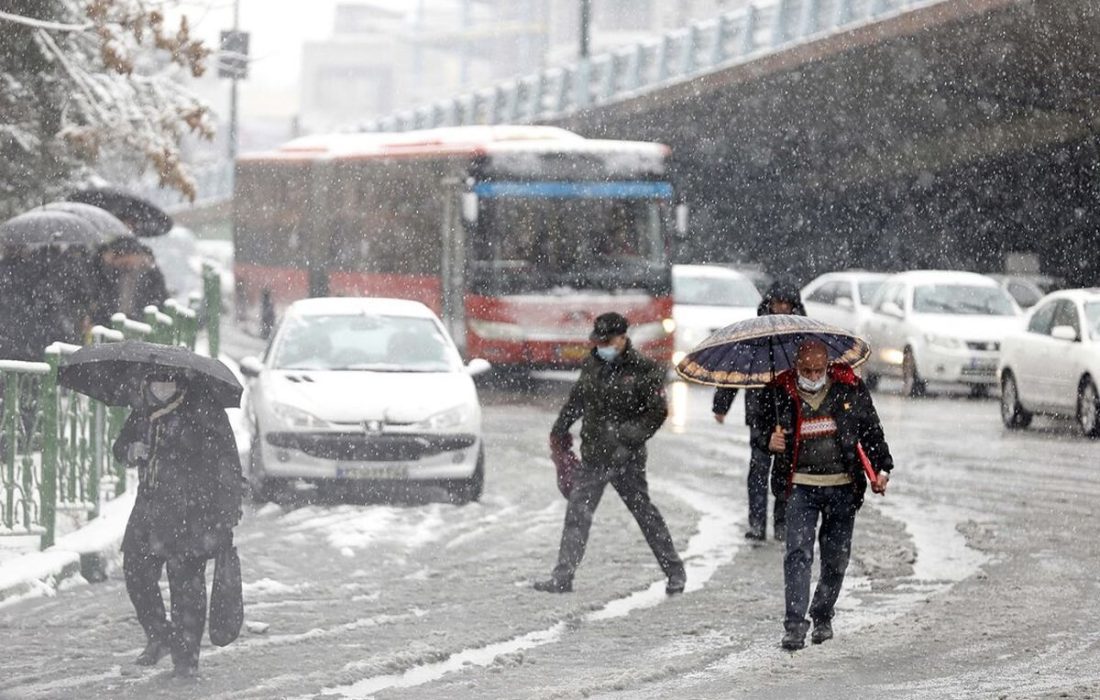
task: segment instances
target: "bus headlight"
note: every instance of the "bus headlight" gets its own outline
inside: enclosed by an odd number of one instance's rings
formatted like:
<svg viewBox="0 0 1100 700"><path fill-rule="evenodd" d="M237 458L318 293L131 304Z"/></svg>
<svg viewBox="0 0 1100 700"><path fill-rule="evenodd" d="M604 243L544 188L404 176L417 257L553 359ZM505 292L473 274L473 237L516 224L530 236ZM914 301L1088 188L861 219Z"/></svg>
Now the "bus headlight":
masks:
<svg viewBox="0 0 1100 700"><path fill-rule="evenodd" d="M677 325L673 318L665 318L662 322L662 326L666 334L671 334L675 332Z"/></svg>
<svg viewBox="0 0 1100 700"><path fill-rule="evenodd" d="M517 324L504 322L469 319L467 323L470 329L475 335L488 340L496 340L519 341L523 340L525 336L522 327Z"/></svg>

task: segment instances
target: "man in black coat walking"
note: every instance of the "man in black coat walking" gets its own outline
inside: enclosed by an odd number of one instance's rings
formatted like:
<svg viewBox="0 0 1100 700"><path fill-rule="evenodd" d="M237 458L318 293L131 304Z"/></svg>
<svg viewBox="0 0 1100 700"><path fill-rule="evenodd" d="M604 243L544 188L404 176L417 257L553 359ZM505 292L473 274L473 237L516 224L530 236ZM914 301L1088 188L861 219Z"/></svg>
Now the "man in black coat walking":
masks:
<svg viewBox="0 0 1100 700"><path fill-rule="evenodd" d="M766 448L758 447L758 437L752 432L755 419L759 411L759 390L749 389L745 391L745 421L750 429L750 461L747 482L749 512L746 539L760 541L766 538L769 473L772 463L772 455ZM799 289L789 282L777 280L768 289L757 309L757 316L784 314L806 315ZM785 532L786 484L776 480L774 472L771 484L775 499L773 513L774 539L783 540ZM723 424L738 391L733 388L720 388L715 391L712 408L715 420Z"/></svg>
<svg viewBox="0 0 1100 700"><path fill-rule="evenodd" d="M788 484L787 528L784 570L786 609L782 647L791 651L803 648L808 627L813 621L812 643L819 644L833 638L832 619L849 558L856 512L862 504L868 480L860 452L865 455L875 476L871 486L876 493L885 493L893 463L870 393L861 381L847 365L829 365L827 348L820 342L809 340L798 349L794 369L783 372L763 390L753 432L760 447L776 455L775 468ZM815 540L820 543L820 576L811 602L809 597Z"/></svg>
<svg viewBox="0 0 1100 700"><path fill-rule="evenodd" d="M135 663L152 666L171 652L175 675L190 676L197 670L201 639L206 621L207 598L205 572L207 560L232 543L232 528L240 521L243 487L235 439L225 410L190 387L183 374L149 374L141 384L131 413L112 449L116 458L138 468L139 482L137 497L123 538L124 570L127 590L148 643ZM171 619L167 618L158 582L166 565L171 599Z"/></svg>
<svg viewBox="0 0 1100 700"><path fill-rule="evenodd" d="M663 369L636 351L627 337L628 320L618 313L610 312L597 317L590 338L595 345L551 431L551 446L568 449L571 442L569 428L581 418L581 465L573 475L557 563L549 580L535 582L534 589L546 592L562 593L571 591L575 572L583 556L594 514L607 484L613 486L635 519L667 579L666 592L671 595L683 592L686 581L684 566L674 547L667 525L649 496L645 470L646 454L645 442L658 430L667 416Z"/></svg>

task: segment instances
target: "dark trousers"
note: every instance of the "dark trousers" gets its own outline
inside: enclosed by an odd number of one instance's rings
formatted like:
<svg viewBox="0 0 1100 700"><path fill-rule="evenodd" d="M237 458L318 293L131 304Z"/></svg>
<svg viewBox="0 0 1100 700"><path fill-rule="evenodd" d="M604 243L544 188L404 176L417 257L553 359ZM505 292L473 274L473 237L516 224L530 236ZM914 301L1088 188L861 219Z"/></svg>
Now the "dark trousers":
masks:
<svg viewBox="0 0 1100 700"><path fill-rule="evenodd" d="M749 511L748 524L750 531L764 536L766 529L769 483L769 475L772 467L773 455L768 451L755 446L756 439L753 435L747 482ZM786 504L785 494L775 496L773 517L775 533L784 533Z"/></svg>
<svg viewBox="0 0 1100 700"><path fill-rule="evenodd" d="M583 465L576 475L574 485L569 498L559 551L558 562L553 573L554 580L571 582L584 554L594 514L606 487L610 482L637 522L659 565L666 576L683 571L683 564L674 547L670 533L662 516L650 499L645 472L644 458L631 458L625 465L611 469Z"/></svg>
<svg viewBox="0 0 1100 700"><path fill-rule="evenodd" d="M199 658L199 648L206 621L207 599L205 572L207 558L180 557L164 558L148 553L125 551L123 566L127 590L138 619L149 641L157 640L169 642L174 664L196 666ZM166 564L170 595L171 621L167 620L159 582Z"/></svg>
<svg viewBox="0 0 1100 700"><path fill-rule="evenodd" d="M813 623L831 621L834 607L840 591L849 560L855 515L855 495L852 486L821 487L794 485L787 503L787 527L784 572L786 607L785 625L787 629L805 632L809 624L806 619L807 607ZM820 547L820 577L811 603L809 598L814 550L815 534Z"/></svg>

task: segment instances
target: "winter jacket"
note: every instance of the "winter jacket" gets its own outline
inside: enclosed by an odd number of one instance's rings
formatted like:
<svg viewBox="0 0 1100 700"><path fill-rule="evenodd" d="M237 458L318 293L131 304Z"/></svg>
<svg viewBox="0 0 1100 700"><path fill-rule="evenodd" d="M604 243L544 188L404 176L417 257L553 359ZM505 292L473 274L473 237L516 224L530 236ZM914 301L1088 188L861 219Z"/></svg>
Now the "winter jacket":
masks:
<svg viewBox="0 0 1100 700"><path fill-rule="evenodd" d="M616 467L631 459L645 460L645 443L663 424L668 412L664 388L665 370L636 351L629 343L621 356L609 362L604 361L593 351L583 364L580 375L551 430L552 436L567 433L574 422L582 418L580 435L582 464L587 468L599 467L610 468Z"/></svg>
<svg viewBox="0 0 1100 700"><path fill-rule="evenodd" d="M853 479L857 507L862 504L867 482L856 446L861 444L876 473L892 471L893 461L869 392L864 384L849 367L841 365L829 366L828 375L831 382L829 391L838 393L836 404L842 408L833 416L837 426L836 438L839 444L843 464ZM774 461L773 476L778 473L789 490L799 452L799 430L801 423L801 400L797 390L797 378L795 370L786 370L760 391L760 411L754 416L753 431L754 447L768 451L768 443L777 423L787 431L787 450Z"/></svg>
<svg viewBox="0 0 1100 700"><path fill-rule="evenodd" d="M184 555L195 557L211 557L231 540L231 529L240 521L243 483L235 439L225 410L212 403L186 393L159 409L137 408L132 411L113 447L115 459L125 462L130 444L143 443L148 446L149 456L137 463L139 479L137 496L123 539L122 550L163 556Z"/></svg>
<svg viewBox="0 0 1100 700"><path fill-rule="evenodd" d="M757 308L757 317L771 315L770 304L776 298L793 301L791 314L795 315L806 316L806 311L800 296L800 291L788 283L776 281L768 289ZM715 390L712 405L712 413L725 416L729 411L739 389L722 387ZM759 401L758 396L759 390L753 389L747 389L745 395L745 423L751 427L753 423L753 416L759 413Z"/></svg>

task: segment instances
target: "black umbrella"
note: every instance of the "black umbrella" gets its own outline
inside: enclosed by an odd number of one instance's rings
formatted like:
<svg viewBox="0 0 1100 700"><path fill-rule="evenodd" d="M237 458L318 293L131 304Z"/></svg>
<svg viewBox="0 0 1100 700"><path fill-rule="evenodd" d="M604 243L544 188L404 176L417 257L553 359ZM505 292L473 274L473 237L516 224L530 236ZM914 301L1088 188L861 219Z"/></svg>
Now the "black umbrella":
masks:
<svg viewBox="0 0 1100 700"><path fill-rule="evenodd" d="M713 333L693 350L677 365L676 370L681 377L693 382L721 387L744 388L762 387L783 371L793 367L798 348L804 341L812 339L822 342L828 350L830 362L841 363L854 368L866 361L870 354L869 345L861 338L845 330L800 315L778 314L755 317L732 324Z"/></svg>
<svg viewBox="0 0 1100 700"><path fill-rule="evenodd" d="M89 221L71 213L60 211L45 211L40 210L26 212L12 218L0 225L0 245L37 246L56 244L72 244L95 246L107 239Z"/></svg>
<svg viewBox="0 0 1100 700"><path fill-rule="evenodd" d="M203 393L222 407L239 407L243 388L229 368L218 360L195 353L181 346L165 345L130 340L116 343L103 343L85 347L65 358L59 371L58 380L60 384L110 405L129 405L144 378L151 373L182 372L189 382L189 390Z"/></svg>
<svg viewBox="0 0 1100 700"><path fill-rule="evenodd" d="M132 235L129 227L116 217L105 209L95 206L78 202L64 201L55 201L37 207L30 211L59 211L73 214L91 223L102 236L106 240Z"/></svg>
<svg viewBox="0 0 1100 700"><path fill-rule="evenodd" d="M151 237L163 235L169 232L174 224L171 217L156 205L145 199L126 191L113 187L97 187L78 191L69 195L66 199L99 207L106 210L129 226L135 235L143 237Z"/></svg>

